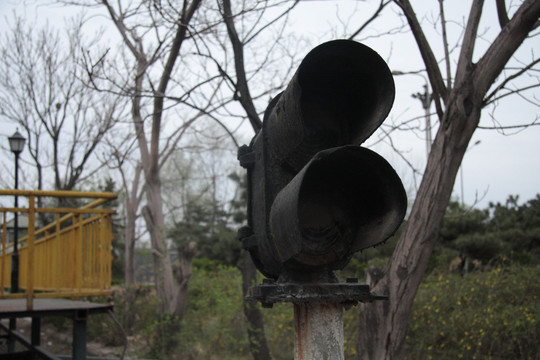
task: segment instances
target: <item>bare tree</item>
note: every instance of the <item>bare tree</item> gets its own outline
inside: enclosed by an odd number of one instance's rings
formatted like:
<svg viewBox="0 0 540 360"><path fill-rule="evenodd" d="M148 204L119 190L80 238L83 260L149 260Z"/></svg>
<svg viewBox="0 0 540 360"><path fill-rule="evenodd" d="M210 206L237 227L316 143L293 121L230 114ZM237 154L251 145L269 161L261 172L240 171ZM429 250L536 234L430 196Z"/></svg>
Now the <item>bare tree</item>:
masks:
<svg viewBox="0 0 540 360"><path fill-rule="evenodd" d="M176 321L183 317L187 300L188 284L191 274L191 263L196 250L195 244L189 244L179 251L182 271L174 271L170 256L170 249L166 236L165 212L162 195L161 171L187 131L204 113L212 101L211 96L203 105L195 106L191 102L189 108L197 111L174 111L175 106L186 103L201 84L195 83L200 80L204 84L208 79L201 76L190 77L191 68L181 51L197 32L198 21L192 22L201 4L200 0L166 3L143 1L128 3L96 0L92 1L61 1L68 4L90 7L106 13L120 37L120 48L110 49L93 57L89 54L84 58L87 75L94 89L107 96L129 99L131 106L130 128L124 126L109 137L110 165L118 171L122 179L126 211L125 243L126 327L130 329L134 321L133 312L129 311L136 300L136 284L134 263L137 221L141 214L145 221L147 233L151 241L156 288L158 297L158 311L164 320L170 316ZM173 119L177 123L171 125Z"/></svg>
<svg viewBox="0 0 540 360"><path fill-rule="evenodd" d="M135 131L144 179L144 186L146 201L142 211L152 244L154 269L157 295L159 300L158 309L160 313L182 319L186 304L188 284L191 273L191 260L194 256L195 248L193 244L187 246L180 255L183 262L182 272L175 278L167 244L160 175L160 170L170 153L173 146L178 142L189 122L184 122L162 146L163 117L165 110L165 98L176 65L181 63L181 48L191 35L190 23L201 3L201 0L185 1L177 9L168 3L167 8L163 8L160 3L143 2L125 6L120 1L115 5L108 1L104 0L100 3L105 7L132 59L133 76L129 91L132 107L132 123ZM149 96L151 102L143 101L145 96Z"/></svg>
<svg viewBox="0 0 540 360"><path fill-rule="evenodd" d="M134 135L140 155L140 164L143 177L142 181L146 202L141 211L152 242L154 268L160 313L182 318L185 307L189 277L191 273L191 259L194 254L194 244L188 244L180 250L181 271L175 273L169 257L169 249L166 237L166 218L168 214L162 198L163 190L161 171L173 153L179 150L179 142L189 129L195 127L195 121L202 118L211 119L230 135L236 144L234 131L221 120L222 115L233 119L238 118L226 109L222 114L218 110L238 99L236 91L227 93L222 85L235 86L226 72L231 64L226 57L213 56L223 47L213 43L209 35L219 34L218 25L223 24L223 20L213 3L203 3L198 0L180 2L176 4L141 1L129 5L103 0L94 3L105 9L121 37L123 45L117 60L113 61L113 50L93 59L89 56L85 59L88 74L95 88L113 94L131 98ZM253 2L254 7L246 6L238 16L240 20L248 22L246 16L254 14L249 20L256 24L257 18L269 4ZM250 35L253 40L263 28L255 28ZM127 198L138 199L133 186ZM258 94L257 99L262 99L270 90L266 89ZM249 118L254 120L258 115L252 107ZM178 119L173 130L169 124L173 118ZM131 273L127 268L131 262L126 258L126 276ZM119 62L126 70L123 74L120 70ZM262 70L264 64L253 72ZM133 253L126 251L126 257ZM250 96L248 104L254 100ZM89 1L82 5L90 5ZM126 240L126 250L129 244Z"/></svg>
<svg viewBox="0 0 540 360"><path fill-rule="evenodd" d="M126 289L125 311L126 315L125 323L127 331L131 331L135 321L135 312L132 310L136 300L136 285L135 262L135 247L137 238L136 233L136 224L139 214L140 203L144 194L139 185L141 178L142 167L140 163L136 164L131 183L126 179L125 175L122 171L122 178L125 191L126 189L125 200L125 211L126 219L124 236L125 258L125 277L124 281Z"/></svg>
<svg viewBox="0 0 540 360"><path fill-rule="evenodd" d="M291 57L290 66L285 67L283 76L277 78L277 82L272 86L267 86L263 89L255 89L253 78L261 73L268 74L275 56L278 55L282 67L284 57L280 47L286 44L282 32L287 23L286 18L289 12L297 5L298 1L287 4L281 1L275 2L266 1L260 2L244 3L233 11L230 0L218 0L219 7L227 32L228 39L232 50L232 62L228 64L218 64L222 76L226 79L235 99L239 102L253 130L258 133L262 126L262 121L256 108L255 101L285 86L284 79L288 78L287 74L293 69L294 57ZM242 274L242 287L244 298L243 308L248 324L248 335L251 353L256 360L271 359L265 335L264 324L262 315L257 304L244 300L249 288L257 282L257 272L254 264L248 252L243 250L240 267ZM258 40L267 34L263 31L273 26L277 28L277 36L270 41L264 57L260 63L253 64L253 62L246 63L245 52L250 50L250 45L257 43L258 48L263 48ZM266 12L275 7L280 7L280 11L274 16L268 18L264 16ZM238 33L237 24L243 29L243 33ZM250 16L255 17L254 21L246 21ZM257 19L266 19L258 22ZM266 83L271 84L272 80Z"/></svg>
<svg viewBox="0 0 540 360"><path fill-rule="evenodd" d="M120 174L122 192L121 197L124 202L122 207L125 218L123 229L124 247L124 278L125 290L124 309L125 313L124 322L124 329L131 334L135 319L135 313L133 309L136 299L137 288L136 283L135 260L135 247L137 239L142 235L137 233L137 223L140 217L140 210L144 195L144 191L142 175L142 166L139 159L136 155L137 145L130 127L128 123L120 123L103 138L107 148L100 157L100 161L110 169Z"/></svg>
<svg viewBox="0 0 540 360"><path fill-rule="evenodd" d="M439 126L416 198L404 230L389 262L380 276L370 276L371 287L375 293L389 295L389 300L361 305L360 326L357 359L397 359L403 356L406 333L413 301L439 233L445 211L451 195L457 173L470 140L479 125L482 109L496 97L520 92L504 90L507 83L526 73L538 62L537 58L510 73L505 71L502 79L498 78L505 70L505 66L520 46L537 26L540 13L540 2L533 0L524 0L509 19L503 1L497 1L501 28L500 32L481 56L475 55L478 60L473 61L473 51L479 37L478 30L480 18L483 12L483 0L473 0L460 48L456 71L451 74L443 1L440 1L440 15L445 52L442 56L444 66L442 70L409 0L395 0L407 20L425 65L433 93Z"/></svg>
<svg viewBox="0 0 540 360"><path fill-rule="evenodd" d="M37 30L20 18L16 18L11 30L2 41L0 50L2 57L0 61L0 115L21 127L27 139L28 152L35 165L36 173L36 183L33 187L40 189L51 186L58 190L72 190L97 170L101 165L93 160L97 149L105 134L112 128L123 109L121 100L117 98L103 99L82 81L84 70L80 65L84 56L83 49L99 40L99 36L90 41L83 41L83 18L78 18L66 26L65 32L48 26Z"/></svg>

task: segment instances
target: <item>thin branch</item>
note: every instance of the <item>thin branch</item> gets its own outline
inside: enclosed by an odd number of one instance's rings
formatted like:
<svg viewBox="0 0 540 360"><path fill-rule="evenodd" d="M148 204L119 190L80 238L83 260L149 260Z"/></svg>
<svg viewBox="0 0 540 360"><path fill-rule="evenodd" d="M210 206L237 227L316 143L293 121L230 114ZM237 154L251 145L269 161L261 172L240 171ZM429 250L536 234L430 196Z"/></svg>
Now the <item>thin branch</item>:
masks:
<svg viewBox="0 0 540 360"><path fill-rule="evenodd" d="M113 21L124 41L124 42L135 57L138 58L143 54L139 51L143 49L138 49L135 45L130 39L128 35L128 30L123 22L123 14L118 15L115 11L113 7L110 5L108 0L102 0L102 4L106 7L110 15L112 21ZM137 39L137 36L133 36L134 39Z"/></svg>
<svg viewBox="0 0 540 360"><path fill-rule="evenodd" d="M531 85L512 90L510 89L504 88L509 91L508 92L496 97L492 98L489 102L485 103L484 107L495 102L501 99L511 95L517 95L521 97L528 102L536 106L540 106L537 102L534 102L530 99L526 97L521 94L523 91L530 90L535 88L540 87L540 84L533 84L535 85Z"/></svg>
<svg viewBox="0 0 540 360"><path fill-rule="evenodd" d="M439 4L441 19L441 23L443 43L443 47L445 55L446 70L447 84L447 88L449 92L452 87L452 78L451 67L448 42L446 26L446 21L444 9L444 0L439 0Z"/></svg>
<svg viewBox="0 0 540 360"><path fill-rule="evenodd" d="M505 126L480 126L476 127L479 129L488 130L502 130L519 129L523 129L523 130L533 126L540 126L540 119L538 118L531 122L533 123L515 125Z"/></svg>
<svg viewBox="0 0 540 360"><path fill-rule="evenodd" d="M413 179L415 190L416 191L418 191L418 186L416 178L416 175L422 175L422 173L417 169L414 166L410 161L404 154L402 150L401 152L395 145L393 141L391 136L388 134L386 137L390 146L395 153L401 158L412 171L413 173ZM382 131L385 132L385 130L381 128Z"/></svg>
<svg viewBox="0 0 540 360"><path fill-rule="evenodd" d="M469 81L469 76L473 66L472 59L478 31L478 28L482 12L484 0L474 0L470 10L467 24L463 40L457 67L456 72L455 84L458 86L463 82Z"/></svg>
<svg viewBox="0 0 540 360"><path fill-rule="evenodd" d="M348 39L352 40L360 33L371 23L379 16L382 11L392 0L386 0L388 1L381 0L378 7L369 19L366 20L354 33L350 35Z"/></svg>
<svg viewBox="0 0 540 360"><path fill-rule="evenodd" d="M282 13L277 16L263 26L259 29L252 35L249 37L244 41L244 45L249 43L250 41L254 39L263 31L278 21L283 17L285 16L295 8L298 4L300 0L294 0L293 4L282 12Z"/></svg>
<svg viewBox="0 0 540 360"><path fill-rule="evenodd" d="M221 127L222 127L229 136L233 142L236 148L239 148L239 144L234 135L233 131L229 130L229 129L226 125L210 112L208 111L191 104L186 103L186 105L190 106L194 109L200 111L200 113L205 115L206 116L207 116L214 121Z"/></svg>
<svg viewBox="0 0 540 360"><path fill-rule="evenodd" d="M187 3L184 3L184 7L181 18L179 22L175 37L172 44L166 63L161 76L157 91L157 95L154 99L154 110L152 124L151 147L150 151L151 155L151 163L149 164L150 168L159 167L159 140L161 128L161 122L164 98L163 97L166 91L167 86L171 78L172 71L177 60L180 49L186 37L187 30L187 26L198 8L202 0L193 0L188 8L185 7Z"/></svg>
<svg viewBox="0 0 540 360"><path fill-rule="evenodd" d="M415 38L425 65L433 91L434 101L439 119L442 119L443 115L443 110L441 100L445 105L448 100L447 97L448 92L443 80L437 61L426 37L410 3L408 0L393 0L402 10L407 19L412 32Z"/></svg>
<svg viewBox="0 0 540 360"><path fill-rule="evenodd" d="M478 94L485 94L504 68L509 59L513 56L515 52L527 37L529 33L534 27L540 15L540 1L536 0L525 0L521 5L510 21L494 40L477 64L473 78L468 78L467 81L474 81L477 86Z"/></svg>
<svg viewBox="0 0 540 360"><path fill-rule="evenodd" d="M496 100L495 96L497 92L501 90L512 80L520 76L525 73L529 70L533 68L532 67L540 62L540 58L538 58L523 68L522 68L517 72L509 76L500 84L487 96L485 97L484 102L484 106L489 104Z"/></svg>
<svg viewBox="0 0 540 360"><path fill-rule="evenodd" d="M262 122L254 106L247 82L245 69L243 49L244 45L241 41L236 30L232 13L230 0L222 0L222 16L226 25L228 34L233 48L236 73L237 80L236 87L239 96L239 100L246 113L255 132L257 132L262 126Z"/></svg>

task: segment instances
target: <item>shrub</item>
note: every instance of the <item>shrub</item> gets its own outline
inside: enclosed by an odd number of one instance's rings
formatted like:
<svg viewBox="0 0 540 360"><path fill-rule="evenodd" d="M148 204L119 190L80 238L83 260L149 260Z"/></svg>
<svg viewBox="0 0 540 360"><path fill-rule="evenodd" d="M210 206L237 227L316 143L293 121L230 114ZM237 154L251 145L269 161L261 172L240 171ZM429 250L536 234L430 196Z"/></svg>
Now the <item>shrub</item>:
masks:
<svg viewBox="0 0 540 360"><path fill-rule="evenodd" d="M186 314L182 322L180 337L180 351L183 355L182 359L209 359L213 357L234 358L240 356L245 356L249 354L246 325L244 318L242 303L241 277L238 269L228 266L220 265L211 270L207 267L200 267L194 268L194 273L191 279L188 296L188 302Z"/></svg>
<svg viewBox="0 0 540 360"><path fill-rule="evenodd" d="M406 348L407 359L535 359L540 350L537 339L540 332L540 284L537 280L540 275L540 266L512 266L489 268L464 277L437 271L427 275L418 292L411 316ZM206 263L202 266L196 266L190 285L186 315L176 330L167 332L166 322L158 320L156 313L155 294L153 290L141 291L135 305L137 318L128 353L128 357L171 358L172 354L163 354L164 344L171 340L178 344L173 354L182 359L251 359L242 305L241 274L237 268L222 265ZM293 355L294 337L293 304L276 304L270 309L262 309L268 345L274 360L291 359ZM344 311L345 343L345 359L354 359L356 355L356 344L358 333L358 307ZM89 323L89 338L93 334L116 345L120 344L116 328L106 316L91 316ZM116 315L122 319L121 291L117 294ZM380 265L384 262L380 258L371 260L371 265ZM344 271L339 276L352 275Z"/></svg>
<svg viewBox="0 0 540 360"><path fill-rule="evenodd" d="M500 267L492 270L465 277L451 274L429 276L421 286L416 297L407 338L406 352L409 359L535 359L540 350L538 339L540 332L540 285L537 280L540 273L540 267Z"/></svg>

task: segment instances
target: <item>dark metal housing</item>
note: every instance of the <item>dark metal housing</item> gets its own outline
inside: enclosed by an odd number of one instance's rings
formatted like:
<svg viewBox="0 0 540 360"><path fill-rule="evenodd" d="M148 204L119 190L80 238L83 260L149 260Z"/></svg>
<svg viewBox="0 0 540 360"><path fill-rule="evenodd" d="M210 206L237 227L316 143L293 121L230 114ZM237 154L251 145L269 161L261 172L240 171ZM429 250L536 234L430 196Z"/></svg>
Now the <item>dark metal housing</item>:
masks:
<svg viewBox="0 0 540 360"><path fill-rule="evenodd" d="M285 91L272 100L265 113L262 130L255 136L250 145L239 149L239 161L248 171L248 226L241 230L240 237L259 270L266 276L280 283L337 283L332 271L344 267L355 252L379 244L387 239L397 230L406 212L407 198L400 179L388 162L374 152L360 146L381 124L388 114L393 103L395 89L391 73L383 59L370 48L354 41L336 40L318 46L305 57Z"/></svg>

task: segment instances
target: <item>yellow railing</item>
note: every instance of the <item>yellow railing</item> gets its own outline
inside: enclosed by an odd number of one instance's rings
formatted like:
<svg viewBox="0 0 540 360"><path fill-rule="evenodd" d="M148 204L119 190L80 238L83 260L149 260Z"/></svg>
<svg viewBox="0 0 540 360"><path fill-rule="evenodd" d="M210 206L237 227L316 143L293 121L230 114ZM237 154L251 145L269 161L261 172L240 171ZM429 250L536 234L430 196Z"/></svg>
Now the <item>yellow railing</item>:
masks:
<svg viewBox="0 0 540 360"><path fill-rule="evenodd" d="M2 243L0 251L0 298L27 298L27 308L32 309L33 298L50 297L73 297L110 294L111 290L111 243L112 239L111 216L114 210L97 208L102 204L117 197L115 193L97 193L66 191L46 191L0 190L0 196L16 196L28 198L28 207L10 208L0 207L2 215ZM14 243L6 244L6 216L8 212L28 213L28 232L26 236L19 238L19 286L23 292L13 294L9 293L11 282L11 259ZM35 197L87 198L98 198L87 205L77 209L67 208L35 208ZM57 217L55 221L37 230L35 228L36 213L53 213Z"/></svg>

